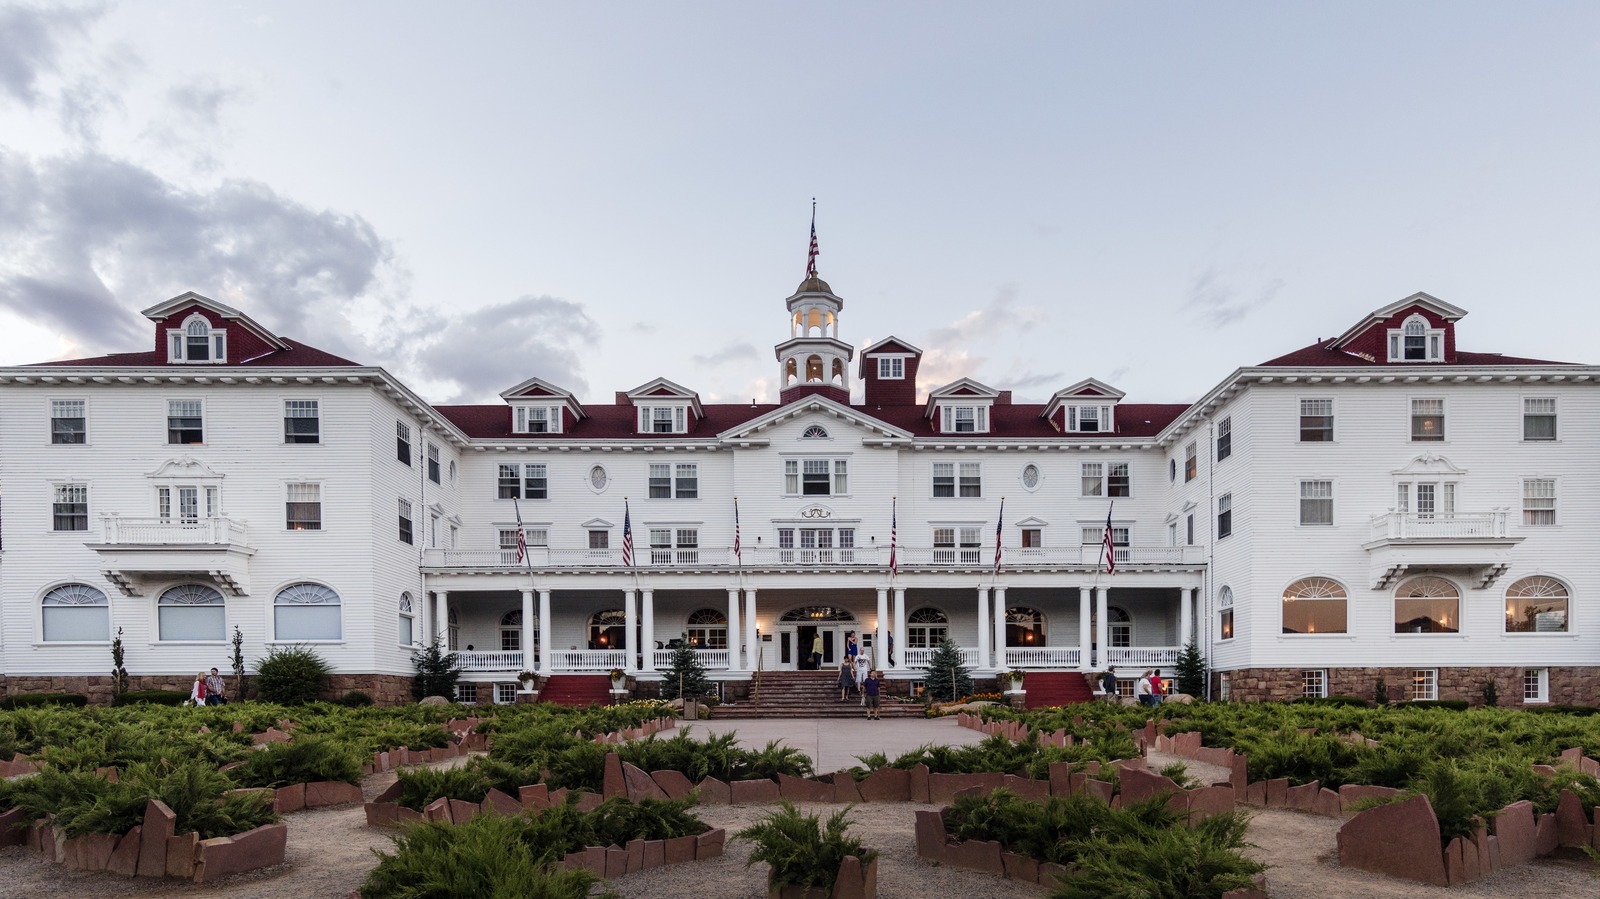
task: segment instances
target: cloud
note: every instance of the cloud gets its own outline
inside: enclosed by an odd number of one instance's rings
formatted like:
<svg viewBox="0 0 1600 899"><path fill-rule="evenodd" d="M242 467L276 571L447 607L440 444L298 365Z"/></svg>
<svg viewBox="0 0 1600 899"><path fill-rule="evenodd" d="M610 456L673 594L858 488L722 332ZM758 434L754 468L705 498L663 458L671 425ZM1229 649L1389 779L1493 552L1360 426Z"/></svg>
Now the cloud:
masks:
<svg viewBox="0 0 1600 899"><path fill-rule="evenodd" d="M697 354L691 356L691 360L700 366L714 366L721 365L726 363L759 358L759 353L753 344L746 342L736 342L712 354Z"/></svg>
<svg viewBox="0 0 1600 899"><path fill-rule="evenodd" d="M1046 313L1038 309L1017 304L1018 292L1016 286L1006 285L997 290L994 299L986 306L970 311L951 324L931 331L921 343L925 348L919 367L919 384L925 394L927 388L940 386L964 376L977 377L977 372L987 360L986 356L978 354L975 350L992 346L996 342L1037 327L1047 319Z"/></svg>
<svg viewBox="0 0 1600 899"><path fill-rule="evenodd" d="M1203 322L1214 328L1220 328L1241 320L1256 310L1271 302L1284 285L1283 279L1271 279L1252 292L1245 292L1229 283L1224 283L1216 269L1208 268L1194 279L1190 286L1185 307L1192 312Z"/></svg>
<svg viewBox="0 0 1600 899"><path fill-rule="evenodd" d="M1027 372L1021 374L1004 377L998 380L994 386L998 389L1010 390L1017 394L1024 394L1035 389L1041 389L1046 395L1068 385L1062 372L1039 373Z"/></svg>
<svg viewBox="0 0 1600 899"><path fill-rule="evenodd" d="M38 106L44 98L39 86L41 79L59 73L65 42L87 36L89 28L105 11L99 6L76 8L48 8L20 5L0 7L0 67L0 95L6 95L30 108Z"/></svg>
<svg viewBox="0 0 1600 899"><path fill-rule="evenodd" d="M583 396L588 386L582 375L582 360L600 339L601 331L582 304L556 297L527 295L505 303L484 307L450 319L430 318L412 331L417 340L426 339L421 331L437 329L436 334L414 356L421 375L455 384L456 395L447 402L482 401L534 375Z"/></svg>

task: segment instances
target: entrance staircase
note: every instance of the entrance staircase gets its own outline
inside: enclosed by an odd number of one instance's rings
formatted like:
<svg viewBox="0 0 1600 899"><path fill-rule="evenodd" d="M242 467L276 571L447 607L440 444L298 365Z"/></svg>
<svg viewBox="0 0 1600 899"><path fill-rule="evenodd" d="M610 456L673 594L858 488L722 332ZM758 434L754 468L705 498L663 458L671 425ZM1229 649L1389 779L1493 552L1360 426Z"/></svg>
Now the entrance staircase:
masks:
<svg viewBox="0 0 1600 899"><path fill-rule="evenodd" d="M1040 707L1065 705L1093 701L1093 695L1081 672L1053 672L1029 671L1024 681L1025 697L1025 707L1030 709Z"/></svg>
<svg viewBox="0 0 1600 899"><path fill-rule="evenodd" d="M577 707L608 704L611 700L609 675L551 675L539 693L539 701Z"/></svg>
<svg viewBox="0 0 1600 899"><path fill-rule="evenodd" d="M712 717L718 719L782 718L862 718L866 715L857 696L840 702L836 671L780 671L761 673L757 700L719 705L713 709ZM881 718L921 718L924 714L922 704L902 702L885 694L880 713Z"/></svg>

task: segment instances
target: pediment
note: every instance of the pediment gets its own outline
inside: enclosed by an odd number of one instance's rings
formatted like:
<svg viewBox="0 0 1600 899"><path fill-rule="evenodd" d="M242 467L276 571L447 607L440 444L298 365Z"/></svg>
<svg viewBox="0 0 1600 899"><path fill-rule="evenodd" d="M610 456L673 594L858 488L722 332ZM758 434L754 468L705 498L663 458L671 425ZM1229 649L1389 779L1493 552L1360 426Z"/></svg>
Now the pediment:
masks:
<svg viewBox="0 0 1600 899"><path fill-rule="evenodd" d="M1446 457L1430 454L1423 454L1413 459L1404 467L1393 472L1397 476L1422 476L1465 475L1467 471L1455 465Z"/></svg>
<svg viewBox="0 0 1600 899"><path fill-rule="evenodd" d="M822 395L809 394L718 435L721 440L737 440L757 437L779 425L806 417L832 419L824 425L835 441L842 436L837 423L843 423L862 437L876 440L885 438L911 440L913 434Z"/></svg>
<svg viewBox="0 0 1600 899"><path fill-rule="evenodd" d="M182 456L167 460L146 476L151 479L192 480L218 480L224 477L205 463L192 457Z"/></svg>
<svg viewBox="0 0 1600 899"><path fill-rule="evenodd" d="M142 315L158 323L167 323L174 327L193 309L201 308L225 320L237 322L252 332L274 349L289 349L288 344L245 314L238 310L192 291L191 290L141 311Z"/></svg>
<svg viewBox="0 0 1600 899"><path fill-rule="evenodd" d="M649 405L650 401L662 398L669 398L685 400L698 416L704 415L704 411L697 393L666 378L656 378L629 391L624 394L633 405Z"/></svg>
<svg viewBox="0 0 1600 899"><path fill-rule="evenodd" d="M964 377L958 380L934 389L929 392L929 400L951 397L970 397L997 398L1000 392L996 389L983 384L969 377Z"/></svg>
<svg viewBox="0 0 1600 899"><path fill-rule="evenodd" d="M610 521L600 518L593 518L581 524L580 528L587 530L592 530L609 529L615 526Z"/></svg>
<svg viewBox="0 0 1600 899"><path fill-rule="evenodd" d="M1021 528L1042 528L1048 526L1048 522L1036 517L1031 517L1015 522L1015 526Z"/></svg>
<svg viewBox="0 0 1600 899"><path fill-rule="evenodd" d="M863 357L869 354L904 355L922 355L923 351L910 343L893 336L875 342L861 351Z"/></svg>
<svg viewBox="0 0 1600 899"><path fill-rule="evenodd" d="M1447 324L1455 322L1467 314L1466 310L1443 301L1424 292L1418 292L1374 311L1327 346L1333 349L1340 349L1375 326L1393 327L1414 310L1426 311Z"/></svg>

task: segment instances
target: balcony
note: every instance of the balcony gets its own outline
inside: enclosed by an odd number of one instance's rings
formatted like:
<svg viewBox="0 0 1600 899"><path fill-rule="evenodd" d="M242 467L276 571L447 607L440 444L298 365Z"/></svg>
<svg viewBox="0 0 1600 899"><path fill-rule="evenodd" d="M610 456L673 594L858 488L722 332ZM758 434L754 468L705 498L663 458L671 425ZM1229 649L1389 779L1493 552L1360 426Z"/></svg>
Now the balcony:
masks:
<svg viewBox="0 0 1600 899"><path fill-rule="evenodd" d="M101 516L100 540L85 544L99 554L103 574L127 596L141 596L150 584L184 577L212 584L225 593L240 596L249 594L248 561L256 549L247 545L248 534L245 521L219 516L199 518L142 518L105 514Z"/></svg>
<svg viewBox="0 0 1600 899"><path fill-rule="evenodd" d="M707 670L727 670L731 669L730 660L730 651L726 649L695 649L694 652L701 666ZM674 650L658 649L653 651L654 668L658 671L666 671L671 665Z"/></svg>
<svg viewBox="0 0 1600 899"><path fill-rule="evenodd" d="M749 570L832 570L842 568L888 568L888 546L848 547L746 547L737 558L730 547L642 548L635 553L636 570L728 570L739 567ZM429 549L424 553L424 567L435 572L588 569L624 569L620 549L557 549L529 547L527 561L518 562L516 550ZM987 570L994 566L993 544L986 547L898 547L896 561L900 571ZM1100 567L1102 549L1099 544L1049 548L1006 547L1003 562L1006 570L1093 570ZM1116 546L1114 556L1119 567L1192 568L1205 564L1203 546Z"/></svg>
<svg viewBox="0 0 1600 899"><path fill-rule="evenodd" d="M1182 647L1112 647L1107 650L1107 663L1113 666L1135 668L1174 668L1182 651Z"/></svg>
<svg viewBox="0 0 1600 899"><path fill-rule="evenodd" d="M1478 588L1489 588L1511 565L1513 548L1525 538L1510 534L1510 512L1498 510L1485 513L1437 515L1391 512L1374 515L1371 522L1371 540L1363 546L1370 554L1372 589L1386 589L1408 574L1428 572L1461 574L1473 580Z"/></svg>
<svg viewBox="0 0 1600 899"><path fill-rule="evenodd" d="M520 651L457 651L456 655L462 672L519 672L533 669L536 665L524 665L524 653Z"/></svg>

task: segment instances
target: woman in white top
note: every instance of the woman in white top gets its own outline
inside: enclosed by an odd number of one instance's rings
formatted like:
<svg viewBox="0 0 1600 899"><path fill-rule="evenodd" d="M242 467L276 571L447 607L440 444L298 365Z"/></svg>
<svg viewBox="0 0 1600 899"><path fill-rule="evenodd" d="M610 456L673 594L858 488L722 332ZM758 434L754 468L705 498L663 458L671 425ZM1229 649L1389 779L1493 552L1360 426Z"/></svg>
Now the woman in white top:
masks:
<svg viewBox="0 0 1600 899"><path fill-rule="evenodd" d="M1151 686L1149 678L1150 674L1149 669L1135 682L1134 689L1134 697L1137 704L1146 706L1151 705Z"/></svg>
<svg viewBox="0 0 1600 899"><path fill-rule="evenodd" d="M864 655L858 655L856 658L856 668L855 675L857 687L857 692L862 695L861 703L864 707L865 703L864 683L869 672L872 670L870 660Z"/></svg>

